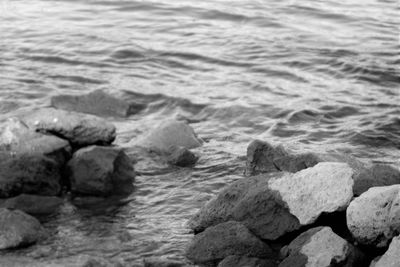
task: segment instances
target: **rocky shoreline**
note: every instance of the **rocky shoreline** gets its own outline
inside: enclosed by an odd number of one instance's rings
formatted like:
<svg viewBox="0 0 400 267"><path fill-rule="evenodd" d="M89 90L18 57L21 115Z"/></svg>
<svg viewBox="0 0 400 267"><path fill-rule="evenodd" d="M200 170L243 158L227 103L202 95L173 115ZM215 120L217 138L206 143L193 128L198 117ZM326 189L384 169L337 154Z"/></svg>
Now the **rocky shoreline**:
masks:
<svg viewBox="0 0 400 267"><path fill-rule="evenodd" d="M299 152L295 149L262 141L256 140L249 144L247 151L246 171L244 177L226 186L186 223L195 235L186 251L186 257L194 264L202 266L236 267L269 266L400 266L400 262L397 256L400 251L398 236L400 232L400 170L392 166L362 162L348 155L316 152ZM122 199L133 192L136 174L134 168L136 159L126 153L124 148L113 145L116 135L116 127L104 118L110 116L124 118L144 108L141 104L132 105L101 91L96 91L79 97L66 95L52 97L51 106L25 113L10 119L0 125L0 250L16 249L27 246L46 238L46 229L40 224L40 215L55 213L66 202L72 205L84 200L111 198ZM199 157L190 150L202 145L202 141L187 123L174 120L167 120L142 137L132 142L132 146L137 146L157 155L168 164L184 167L194 166ZM112 262L105 259L89 257L83 257L49 262L39 266L128 266L121 262ZM180 263L146 259L144 266L185 266ZM7 258L2 258L0 262L7 265ZM27 261L25 266L36 266Z"/></svg>

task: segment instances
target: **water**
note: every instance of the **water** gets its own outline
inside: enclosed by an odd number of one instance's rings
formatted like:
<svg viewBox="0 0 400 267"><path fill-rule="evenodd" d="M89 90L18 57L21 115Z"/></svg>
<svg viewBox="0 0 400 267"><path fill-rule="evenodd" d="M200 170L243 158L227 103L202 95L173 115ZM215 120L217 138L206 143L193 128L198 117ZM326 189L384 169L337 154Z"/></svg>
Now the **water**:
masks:
<svg viewBox="0 0 400 267"><path fill-rule="evenodd" d="M103 203L85 208L77 208L67 203L60 214L42 220L52 234L49 239L25 250L10 252L6 255L27 255L39 261L82 254L97 255L124 260L128 266L140 266L144 257L158 256L184 262L184 246L192 236L184 223L209 198L230 182L243 176L246 146L255 138L288 144L307 150L336 150L353 155L360 159L400 165L400 43L399 39L400 9L397 1L383 0L314 1L208 0L203 1L183 0L170 1L164 0L143 1L81 0L56 1L0 0L0 121L20 111L48 105L51 96L63 93L82 94L99 88L117 96L147 104L146 110L126 119L110 118L118 127L118 144L127 148L130 154L138 158L136 189L123 205ZM171 117L188 118L196 131L207 143L195 151L202 156L194 169L171 168L155 159L149 159L131 149L130 144L157 123Z"/></svg>

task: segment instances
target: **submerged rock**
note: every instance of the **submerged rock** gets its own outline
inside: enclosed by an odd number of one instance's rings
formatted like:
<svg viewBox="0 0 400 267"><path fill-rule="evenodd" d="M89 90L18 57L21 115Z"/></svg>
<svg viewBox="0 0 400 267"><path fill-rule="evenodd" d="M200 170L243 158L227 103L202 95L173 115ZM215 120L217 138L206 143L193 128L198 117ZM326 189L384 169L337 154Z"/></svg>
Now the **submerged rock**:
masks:
<svg viewBox="0 0 400 267"><path fill-rule="evenodd" d="M362 262L363 260L362 253L344 239L334 233L330 227L316 227L318 228L313 228L303 233L295 239L284 249L287 256L279 265L279 267L320 267L341 266L346 267L359 266L363 266Z"/></svg>
<svg viewBox="0 0 400 267"><path fill-rule="evenodd" d="M188 149L195 148L201 146L201 141L196 135L192 127L185 123L181 121L172 120L168 120L163 122L157 127L151 131L148 135L144 137L136 143L137 146L144 147L153 150L157 152L163 152L168 153L169 150L174 147L183 147Z"/></svg>
<svg viewBox="0 0 400 267"><path fill-rule="evenodd" d="M241 222L260 238L270 240L274 240L289 232L299 229L303 225L312 224L323 213L329 213L346 209L351 199L353 182L351 178L352 171L346 163L326 163L318 163L315 167L294 173L280 172L256 176L239 180L225 188L214 198L205 205L189 222L189 227L196 231L201 231L210 226L229 220L235 220Z"/></svg>
<svg viewBox="0 0 400 267"><path fill-rule="evenodd" d="M56 195L60 192L61 188L60 164L54 160L42 155L32 155L26 154L10 156L9 154L2 154L0 151L0 198L12 197L22 193L44 195L52 196Z"/></svg>
<svg viewBox="0 0 400 267"><path fill-rule="evenodd" d="M143 104L134 103L130 103L118 98L112 96L106 93L101 90L97 90L90 93L83 95L76 96L74 95L63 95L53 96L51 99L51 105L56 108L65 110L85 113L92 114L100 116L115 116L126 117L130 115L138 112L145 107Z"/></svg>
<svg viewBox="0 0 400 267"><path fill-rule="evenodd" d="M0 249L4 249L15 248L28 245L34 243L39 239L42 234L42 228L38 220L31 216L23 212L18 210L12 211L4 208L0 208Z"/></svg>
<svg viewBox="0 0 400 267"><path fill-rule="evenodd" d="M89 147L80 149L74 154L72 159L68 162L67 167L71 184L71 191L77 194L99 196L122 195L131 193L133 190L133 183L135 175L134 170L129 158L121 149L111 147L91 146Z"/></svg>
<svg viewBox="0 0 400 267"><path fill-rule="evenodd" d="M377 247L385 247L392 238L400 233L400 185L391 185L393 186L377 187L371 188L360 196L352 201L346 211L347 223L348 228L354 237L360 244L373 245Z"/></svg>
<svg viewBox="0 0 400 267"><path fill-rule="evenodd" d="M50 133L70 141L72 145L80 147L81 146L86 146L96 144L109 144L113 142L116 136L116 129L114 125L101 118L91 115L54 109L52 108L45 108L32 113L25 116L25 120L30 127L38 131L46 133Z"/></svg>
<svg viewBox="0 0 400 267"><path fill-rule="evenodd" d="M233 255L227 257L222 261L218 264L218 267L276 267L277 265L275 261L267 259L263 259L252 257Z"/></svg>
<svg viewBox="0 0 400 267"><path fill-rule="evenodd" d="M261 173L265 173L281 171L292 172L294 173L307 168L312 167L321 162L343 162L348 164L354 171L353 178L354 182L353 193L356 195L360 195L371 187L376 186L380 186L396 184L400 183L400 170L394 168L389 165L377 164L366 164L348 155L336 153L318 153L314 152L302 153L288 149L281 145L275 146L267 142L256 140L249 144L247 151L246 169L245 173L247 176L256 175Z"/></svg>
<svg viewBox="0 0 400 267"><path fill-rule="evenodd" d="M187 250L186 253L187 258L197 264L206 264L215 263L222 260L229 255L243 255L264 258L273 256L273 252L268 245L264 243L250 232L245 226L238 222L230 221L209 228L194 237Z"/></svg>
<svg viewBox="0 0 400 267"><path fill-rule="evenodd" d="M388 249L383 256L376 259L371 263L370 267L396 267L400 266L400 256L399 258L400 252L400 236L398 236L393 238L390 245Z"/></svg>
<svg viewBox="0 0 400 267"><path fill-rule="evenodd" d="M42 196L25 194L21 194L21 195L11 198L6 199L0 206L1 208L16 209L20 210L31 215L41 215L50 214L56 212L63 203L63 199L58 197L50 196Z"/></svg>
<svg viewBox="0 0 400 267"><path fill-rule="evenodd" d="M191 166L195 164L197 162L198 158L195 154L188 149L183 147L174 147L169 151L168 160L169 163L177 166L184 167Z"/></svg>

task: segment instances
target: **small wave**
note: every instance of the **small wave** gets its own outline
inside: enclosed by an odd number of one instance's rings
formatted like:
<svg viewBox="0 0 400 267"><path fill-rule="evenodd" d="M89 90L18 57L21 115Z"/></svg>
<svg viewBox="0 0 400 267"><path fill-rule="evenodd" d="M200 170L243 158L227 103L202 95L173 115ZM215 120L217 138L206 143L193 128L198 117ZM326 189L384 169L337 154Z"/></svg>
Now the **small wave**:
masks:
<svg viewBox="0 0 400 267"><path fill-rule="evenodd" d="M35 61L40 61L48 63L52 63L65 64L76 66L85 64L85 62L77 60L73 60L69 59L59 56L30 56L26 57L30 60Z"/></svg>
<svg viewBox="0 0 400 267"><path fill-rule="evenodd" d="M92 84L103 84L107 82L103 80L93 79L81 76L67 75L49 75L48 77L55 80L64 80L82 84L87 84L85 83Z"/></svg>

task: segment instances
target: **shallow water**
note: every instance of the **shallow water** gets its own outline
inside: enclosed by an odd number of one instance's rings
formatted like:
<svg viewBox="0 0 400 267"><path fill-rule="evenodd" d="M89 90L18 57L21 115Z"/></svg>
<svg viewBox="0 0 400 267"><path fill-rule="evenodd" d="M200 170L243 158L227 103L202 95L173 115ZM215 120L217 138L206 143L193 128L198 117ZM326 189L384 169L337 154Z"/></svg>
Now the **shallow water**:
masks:
<svg viewBox="0 0 400 267"><path fill-rule="evenodd" d="M124 260L128 266L140 266L143 258L159 256L184 262L183 247L192 236L184 223L208 199L231 181L242 177L247 144L255 138L291 144L305 150L336 150L351 154L361 159L400 165L400 43L399 39L400 9L397 1L384 0L313 1L209 0L201 1L185 0L173 1L161 0L145 1L79 0L57 1L0 0L0 121L21 111L48 105L51 96L61 94L82 94L99 88L118 96L145 104L147 109L126 119L108 118L118 126L118 144L129 149L133 142L162 120L173 117L188 119L198 135L207 142L196 151L202 157L194 169L176 168L138 156L136 190L123 205L103 203L85 208L76 208L67 203L59 215L42 219L52 235L50 239L27 249L7 253L13 255L28 255L40 261L82 254L105 256Z"/></svg>

